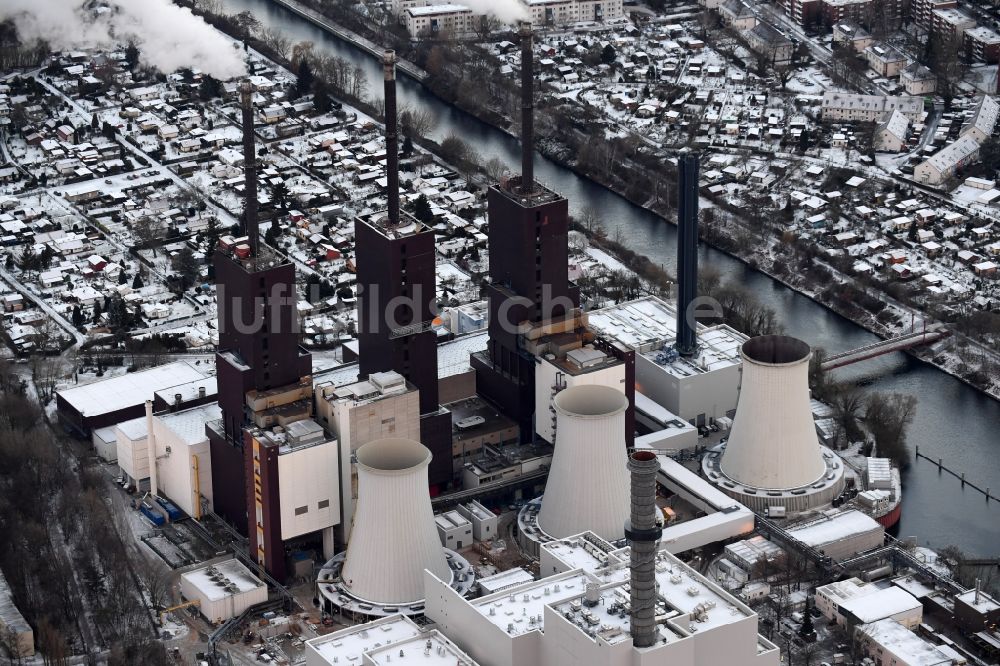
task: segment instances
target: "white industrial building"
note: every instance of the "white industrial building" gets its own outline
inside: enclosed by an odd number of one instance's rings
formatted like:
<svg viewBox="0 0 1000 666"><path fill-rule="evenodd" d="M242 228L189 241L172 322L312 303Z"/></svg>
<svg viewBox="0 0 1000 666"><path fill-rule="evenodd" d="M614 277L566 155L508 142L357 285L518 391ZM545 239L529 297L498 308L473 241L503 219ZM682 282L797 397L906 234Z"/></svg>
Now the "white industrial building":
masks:
<svg viewBox="0 0 1000 666"><path fill-rule="evenodd" d="M120 423L114 427L116 446L116 456L118 465L129 485L141 490L148 490L149 468L149 456L147 440L147 422L145 416Z"/></svg>
<svg viewBox="0 0 1000 666"><path fill-rule="evenodd" d="M739 350L746 336L725 325L697 326L698 352L693 358L682 357L671 350L676 337L676 306L651 296L593 311L587 315L590 327L604 337L635 351L636 390L674 414L695 425L706 425L720 418L730 416L736 408L739 394L741 360Z"/></svg>
<svg viewBox="0 0 1000 666"><path fill-rule="evenodd" d="M690 450L696 448L699 442L699 435L697 427L677 416L639 391L635 391L635 418L637 426L650 430L648 434L636 438L637 446L640 441L648 448L671 450ZM728 416L718 420L719 423L728 423Z"/></svg>
<svg viewBox="0 0 1000 666"><path fill-rule="evenodd" d="M457 511L471 522L473 531L473 537L476 542L488 541L497 537L498 523L498 516L487 508L477 501L473 500L474 501L458 506Z"/></svg>
<svg viewBox="0 0 1000 666"><path fill-rule="evenodd" d="M884 541L884 527L870 517L859 511L853 510L831 510L804 523L786 528L792 537L837 561L846 559L858 553L882 546Z"/></svg>
<svg viewBox="0 0 1000 666"><path fill-rule="evenodd" d="M772 335L756 337L744 343L740 350L743 360L742 384L739 404L728 439L711 450L702 460L702 474L721 490L752 509L783 515L787 512L802 512L829 504L844 488L844 466L839 457L819 442L811 407L808 380L809 365L812 352L807 344L789 336Z"/></svg>
<svg viewBox="0 0 1000 666"><path fill-rule="evenodd" d="M239 615L248 608L268 600L267 586L249 571L245 566L235 559L209 564L181 574L180 579L180 590L185 599L198 602L198 608L207 621L214 624L219 624Z"/></svg>
<svg viewBox="0 0 1000 666"><path fill-rule="evenodd" d="M117 462L117 445L114 426L109 426L103 428L93 429L91 436L91 441L98 456L103 460L107 462Z"/></svg>
<svg viewBox="0 0 1000 666"><path fill-rule="evenodd" d="M817 587L815 595L817 609L830 621L840 625L853 628L890 618L908 628L913 628L922 622L922 605L914 596L897 586L882 588L870 583L866 583L856 578L852 578Z"/></svg>
<svg viewBox="0 0 1000 666"><path fill-rule="evenodd" d="M320 536L324 558L333 557L335 550L334 529L341 521L339 476L340 448L337 438L329 438L322 427L312 419L303 419L268 429L254 428L249 431L253 463L253 481L255 485L255 500L252 515L255 530L250 539L257 561L263 566L277 558L285 558L285 544L294 539L314 534ZM307 569L295 575L311 575L312 569Z"/></svg>
<svg viewBox="0 0 1000 666"><path fill-rule="evenodd" d="M200 517L202 509L202 500L207 510L213 510L213 501L210 446L205 427L205 423L222 418L217 402L180 411L148 417L147 424L152 424L151 433L146 439L148 460L153 462L149 465L150 489L153 495L159 495L169 499L188 515Z"/></svg>
<svg viewBox="0 0 1000 666"><path fill-rule="evenodd" d="M739 541L726 545L724 549L725 558L748 574L754 574L759 572L759 568L768 563L775 563L785 557L785 551L776 544L762 536L758 535L748 539Z"/></svg>
<svg viewBox="0 0 1000 666"><path fill-rule="evenodd" d="M426 574L427 617L482 666L581 666L671 664L675 666L711 666L778 665L779 649L757 634L757 615L748 607L672 555L661 551L657 557L657 644L646 649L633 647L628 612L629 549L615 551L611 545L590 532L547 546L540 570L547 577L470 601L460 596L431 574Z"/></svg>
<svg viewBox="0 0 1000 666"><path fill-rule="evenodd" d="M478 666L475 662L438 630L426 631L406 617L394 615L309 640L305 644L305 666L331 666L338 664L365 666L417 663L429 666Z"/></svg>
<svg viewBox="0 0 1000 666"><path fill-rule="evenodd" d="M561 358L551 354L543 354L540 358L535 370L535 429L537 434L547 442L554 443L556 435L556 413L553 397L557 392L574 386L597 385L612 387L624 395L626 388L626 366L614 357L590 345L568 350Z"/></svg>
<svg viewBox="0 0 1000 666"><path fill-rule="evenodd" d="M473 523L455 509L435 516L435 522L442 547L454 550L458 550L473 545Z"/></svg>
<svg viewBox="0 0 1000 666"><path fill-rule="evenodd" d="M856 637L861 647L877 666L950 666L967 663L963 657L957 661L943 649L925 640L899 622L893 619L883 619L857 628Z"/></svg>

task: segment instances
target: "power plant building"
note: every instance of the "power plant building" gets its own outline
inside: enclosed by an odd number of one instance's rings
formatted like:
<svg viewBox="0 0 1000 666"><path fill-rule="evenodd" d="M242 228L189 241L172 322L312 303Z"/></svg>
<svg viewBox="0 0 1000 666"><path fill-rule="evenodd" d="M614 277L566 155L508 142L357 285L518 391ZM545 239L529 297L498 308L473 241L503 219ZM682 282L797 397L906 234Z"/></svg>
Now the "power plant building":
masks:
<svg viewBox="0 0 1000 666"><path fill-rule="evenodd" d="M179 582L181 594L189 601L197 601L199 610L209 623L220 624L239 615L248 608L268 600L267 586L249 571L245 566L235 559L212 563L181 574Z"/></svg>
<svg viewBox="0 0 1000 666"><path fill-rule="evenodd" d="M359 379L365 379L374 373L395 371L419 390L420 416L420 440L433 454L429 474L429 483L442 490L453 478L451 458L451 415L440 406L436 347L437 335L434 329L436 289L436 250L434 230L400 210L399 161L395 76L396 58L394 52L386 51L383 58L384 77L387 210L355 219L357 281L362 290L358 303Z"/></svg>
<svg viewBox="0 0 1000 666"><path fill-rule="evenodd" d="M518 423L521 442L533 441L536 432L550 442L555 414L547 407L552 397L567 386L596 382L620 389L630 400L626 416L626 440L631 444L634 431L634 361L631 351L594 335L580 306L580 289L568 280L568 200L535 181L533 159L534 143L533 106L534 73L531 23L521 22L521 176L506 177L488 190L489 241L489 273L486 293L489 303L488 350L472 354L471 365L475 369L478 393L496 405L504 415Z"/></svg>
<svg viewBox="0 0 1000 666"><path fill-rule="evenodd" d="M151 416L152 436L147 432L147 459L151 466L149 470L150 488L153 494L168 498L179 508L188 515L200 517L203 505L210 512L213 508L212 464L209 441L205 431L205 423L218 419L222 414L216 402L180 411Z"/></svg>
<svg viewBox="0 0 1000 666"><path fill-rule="evenodd" d="M677 333L677 307L652 295L636 300L593 311L588 314L589 325L594 331L635 352L635 389L681 418L696 425L705 425L734 413L739 395L741 358L738 350L748 337L725 325L697 327L698 351L690 357L681 356L672 349Z"/></svg>
<svg viewBox="0 0 1000 666"><path fill-rule="evenodd" d="M312 574L312 561L293 558L293 551L314 548L320 551L324 559L332 558L335 548L334 529L341 521L339 477L337 471L341 459L337 440L328 437L321 426L311 419L304 419L268 429L250 428L247 434L250 456L247 474L254 482L253 511L254 528L249 535L251 550L258 562L270 571L298 577Z"/></svg>
<svg viewBox="0 0 1000 666"><path fill-rule="evenodd" d="M656 555L656 606L655 645L636 648L630 633L629 596L629 548L618 550L592 533L584 533L553 544L541 566L543 578L473 600L464 599L430 574L426 574L427 615L445 635L483 666L560 666L669 663L678 666L711 666L778 665L779 649L757 633L759 619L751 609L671 554L662 551Z"/></svg>
<svg viewBox="0 0 1000 666"><path fill-rule="evenodd" d="M88 384L56 391L58 413L60 420L65 426L82 435L90 435L93 430L113 426L127 420L140 417L144 414L144 404L146 400L152 400L157 392L171 395L176 392L171 388L206 381L206 374L187 361L176 361L144 370L124 374ZM186 400L183 406L190 404Z"/></svg>
<svg viewBox="0 0 1000 666"><path fill-rule="evenodd" d="M393 663L419 662L431 666L479 666L472 659L440 632L435 630L427 631L405 616L395 615L357 625L305 642L305 666L333 666L339 664L354 664L369 666L381 666Z"/></svg>

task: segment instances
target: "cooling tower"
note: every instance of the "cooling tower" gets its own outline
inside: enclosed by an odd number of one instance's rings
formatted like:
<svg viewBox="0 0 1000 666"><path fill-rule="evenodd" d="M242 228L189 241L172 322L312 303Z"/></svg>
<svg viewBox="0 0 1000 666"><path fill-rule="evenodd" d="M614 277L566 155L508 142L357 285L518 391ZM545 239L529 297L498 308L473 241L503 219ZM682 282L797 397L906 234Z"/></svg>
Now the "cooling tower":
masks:
<svg viewBox="0 0 1000 666"><path fill-rule="evenodd" d="M624 524L629 515L629 479L625 438L625 414L629 403L624 393L611 387L598 385L580 385L560 391L552 401L557 415L555 450L541 508L538 514L538 527L548 536L559 539L589 530L608 540L616 540L624 537Z"/></svg>
<svg viewBox="0 0 1000 666"><path fill-rule="evenodd" d="M424 599L424 568L446 582L451 581L451 572L437 534L428 489L428 467L432 456L427 448L413 440L398 438L377 440L361 446L356 452L358 479L358 496L352 531L342 572L342 581L348 592L357 598L380 604L406 604Z"/></svg>
<svg viewBox="0 0 1000 666"><path fill-rule="evenodd" d="M809 363L812 353L807 343L792 337L769 335L750 339L740 348L743 361L741 389L735 418L720 465L721 472L730 479L753 488L779 490L807 487L824 478L828 467L818 440L811 409L808 383Z"/></svg>

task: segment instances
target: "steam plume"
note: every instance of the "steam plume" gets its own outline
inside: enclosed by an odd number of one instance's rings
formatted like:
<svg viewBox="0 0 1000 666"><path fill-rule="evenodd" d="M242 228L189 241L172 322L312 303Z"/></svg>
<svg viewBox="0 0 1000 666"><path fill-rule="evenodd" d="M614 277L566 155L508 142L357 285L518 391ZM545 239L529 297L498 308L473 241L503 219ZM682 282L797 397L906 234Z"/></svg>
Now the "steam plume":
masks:
<svg viewBox="0 0 1000 666"><path fill-rule="evenodd" d="M468 7L476 14L484 14L496 17L504 24L515 25L519 21L530 20L527 7L518 0L456 0L457 3Z"/></svg>
<svg viewBox="0 0 1000 666"><path fill-rule="evenodd" d="M12 20L22 41L44 40L57 50L90 47L108 47L133 41L140 48L140 61L167 74L184 67L198 69L218 79L230 79L245 73L245 66L238 48L227 38L185 8L174 5L168 0L110 0L99 7L89 0L1 0L0 5L0 21Z"/></svg>

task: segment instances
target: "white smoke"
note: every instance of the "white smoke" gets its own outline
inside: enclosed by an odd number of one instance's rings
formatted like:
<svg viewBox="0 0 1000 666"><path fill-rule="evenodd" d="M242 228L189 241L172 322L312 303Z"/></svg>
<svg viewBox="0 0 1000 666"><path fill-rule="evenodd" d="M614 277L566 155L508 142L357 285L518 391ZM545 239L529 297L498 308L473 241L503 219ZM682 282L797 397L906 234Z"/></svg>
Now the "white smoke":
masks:
<svg viewBox="0 0 1000 666"><path fill-rule="evenodd" d="M0 21L10 20L16 25L21 41L45 40L54 50L91 47L104 48L133 41L139 49L141 62L169 74L180 68L196 68L216 78L223 80L241 76L246 70L240 50L234 43L187 9L174 5L168 0L109 0L97 8L91 0L0 0Z"/></svg>
<svg viewBox="0 0 1000 666"><path fill-rule="evenodd" d="M531 20L526 5L518 0L454 0L459 4L469 7L476 14L483 14L493 16L505 24L514 25L519 21Z"/></svg>

